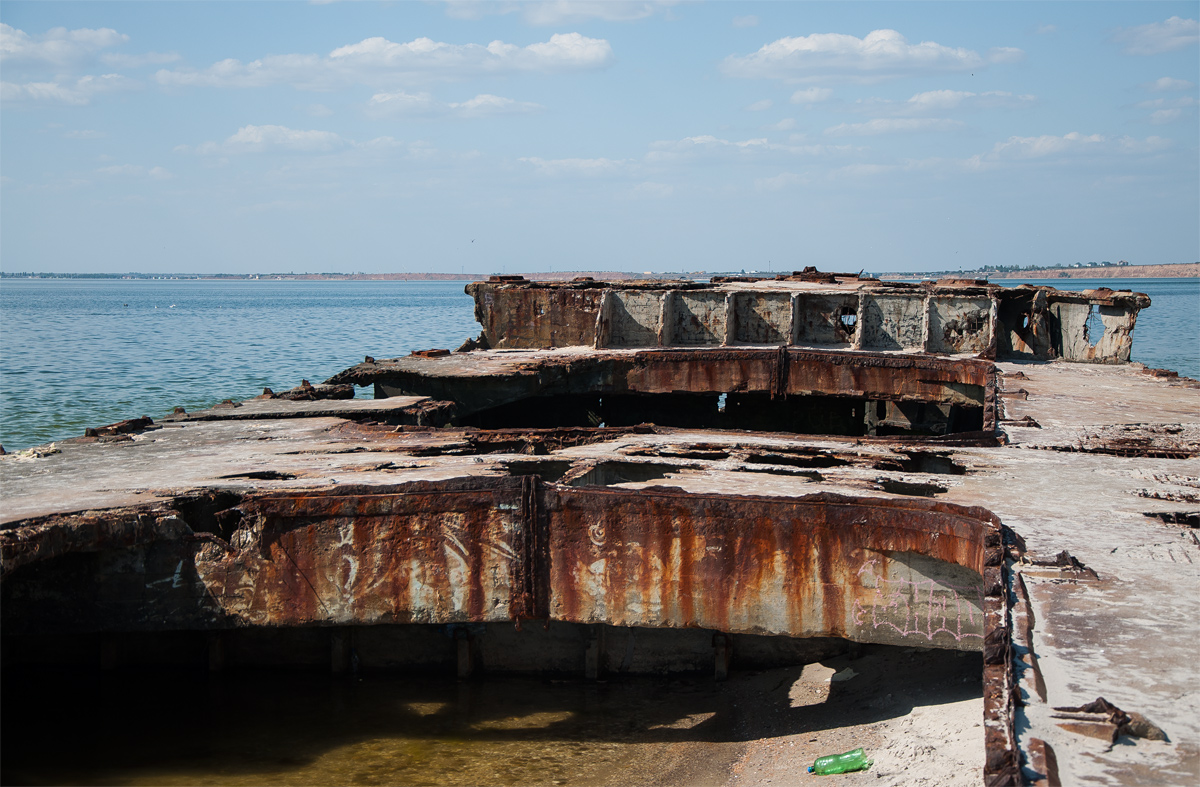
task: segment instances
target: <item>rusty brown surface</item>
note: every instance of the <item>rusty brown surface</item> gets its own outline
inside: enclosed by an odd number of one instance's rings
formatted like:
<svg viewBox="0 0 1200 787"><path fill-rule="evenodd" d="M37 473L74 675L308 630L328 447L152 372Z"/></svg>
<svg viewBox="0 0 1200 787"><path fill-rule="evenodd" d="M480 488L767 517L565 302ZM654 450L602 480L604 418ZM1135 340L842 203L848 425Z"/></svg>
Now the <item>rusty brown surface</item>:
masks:
<svg viewBox="0 0 1200 787"><path fill-rule="evenodd" d="M358 488L248 495L202 522L195 506L160 507L105 517L61 517L12 527L0 534L6 582L23 570L73 553L146 552L123 569L127 596L95 610L99 625L151 628L500 621L522 617L652 627L701 627L730 632L845 637L859 641L902 642L966 650L981 648L983 628L979 579L999 525L986 511L920 500L890 500L818 495L800 499L692 495L669 489L642 490L563 487L527 476L412 483L389 490ZM100 574L75 579L81 598ZM155 574L154 564L175 577Z"/></svg>
<svg viewBox="0 0 1200 787"><path fill-rule="evenodd" d="M713 393L765 393L775 396L798 395L830 395L893 401L917 401L982 407L993 380L991 362L970 358L948 359L931 356L783 348L698 348L686 350L599 351L583 353L553 353L471 352L435 360L408 357L361 364L339 373L328 382L380 386L387 395L413 395L457 402L460 416L524 399L572 393L610 394Z"/></svg>
<svg viewBox="0 0 1200 787"><path fill-rule="evenodd" d="M666 490L645 490L634 496L620 489L560 489L549 510L563 519L563 526L551 528L552 614L556 619L656 627L699 627L734 632L846 637L858 641L921 641L940 647L978 649L983 637L977 584L983 558L980 512L822 496L791 500L692 495ZM938 560L942 574L931 578L914 566L913 554Z"/></svg>

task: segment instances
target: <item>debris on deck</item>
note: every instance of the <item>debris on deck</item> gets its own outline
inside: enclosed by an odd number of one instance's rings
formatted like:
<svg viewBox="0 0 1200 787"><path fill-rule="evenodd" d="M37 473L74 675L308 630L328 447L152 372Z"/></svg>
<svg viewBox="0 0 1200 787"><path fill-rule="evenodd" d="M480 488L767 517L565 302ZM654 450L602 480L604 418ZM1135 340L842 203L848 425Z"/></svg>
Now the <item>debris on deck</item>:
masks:
<svg viewBox="0 0 1200 787"><path fill-rule="evenodd" d="M1200 724L1188 700L1200 603L1200 541L1193 532L1200 491L1200 384L1130 363L1131 332L1147 296L1108 290L1069 293L1042 286L1005 289L972 279L900 284L809 270L770 279L714 279L710 282L530 282L511 276L468 285L484 333L457 352L430 350L395 359L368 358L325 382L194 412L97 427L48 451L1 457L0 568L6 665L52 658L107 667L191 646L212 669L254 663L373 667L575 671L594 679L608 672L704 669L714 676L766 659L819 660L852 641L982 651L987 784L998 785L1102 777L1128 784L1156 784L1195 767ZM1139 737L1135 746L1097 748L1093 737ZM345 398L355 386L371 386L376 399Z"/></svg>

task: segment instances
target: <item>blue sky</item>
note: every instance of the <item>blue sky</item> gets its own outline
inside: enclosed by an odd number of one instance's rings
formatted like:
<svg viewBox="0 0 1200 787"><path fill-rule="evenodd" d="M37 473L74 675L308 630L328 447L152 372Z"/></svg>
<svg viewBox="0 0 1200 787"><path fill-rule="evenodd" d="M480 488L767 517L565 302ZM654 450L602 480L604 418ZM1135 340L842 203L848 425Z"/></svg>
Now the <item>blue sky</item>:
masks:
<svg viewBox="0 0 1200 787"><path fill-rule="evenodd" d="M400 272L791 270L813 264L824 270L916 271L1103 260L1169 264L1200 260L1199 3L975 3L403 2L24 3L7 0L0 7L0 267L7 271L120 272Z"/></svg>

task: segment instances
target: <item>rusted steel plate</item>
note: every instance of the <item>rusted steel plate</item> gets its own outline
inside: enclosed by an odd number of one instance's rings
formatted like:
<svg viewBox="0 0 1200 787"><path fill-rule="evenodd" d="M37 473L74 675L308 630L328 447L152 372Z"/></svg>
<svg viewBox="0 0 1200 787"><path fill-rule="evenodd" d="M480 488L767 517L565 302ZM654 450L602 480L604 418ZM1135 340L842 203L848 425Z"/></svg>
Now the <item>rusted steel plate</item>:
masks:
<svg viewBox="0 0 1200 787"><path fill-rule="evenodd" d="M174 527L172 539L138 527L136 518L122 518L131 533L58 577L64 591L94 603L69 621L74 627L123 630L393 623L495 622L523 617L655 627L701 627L733 632L846 637L867 642L904 642L945 648L978 649L982 640L981 587L986 541L997 525L986 512L933 502L829 496L791 498L691 495L672 490L579 488L545 484L531 476L412 483L391 489L345 488L316 493L274 493L248 498L215 518L230 530L228 541L209 533L192 533L179 517L158 517ZM53 561L47 561L36 582L53 586ZM97 550L94 538L76 545L84 551ZM6 561L17 539L5 534ZM60 528L58 541L69 542L74 531ZM56 555L74 552L68 542Z"/></svg>
<svg viewBox="0 0 1200 787"><path fill-rule="evenodd" d="M562 620L632 626L710 628L722 631L799 636L840 636L863 642L914 643L953 649L979 650L983 635L982 595L983 541L991 519L953 507L897 501L820 496L806 499L750 498L687 494L675 491L562 488L546 502L551 522L551 617Z"/></svg>
<svg viewBox="0 0 1200 787"><path fill-rule="evenodd" d="M380 494L347 492L313 495L286 494L262 498L242 506L247 525L233 535L234 554L213 549L196 560L197 573L224 612L254 625L301 625L319 623L487 622L509 619L515 565L526 561L521 479L490 480L486 483L419 484L400 493Z"/></svg>

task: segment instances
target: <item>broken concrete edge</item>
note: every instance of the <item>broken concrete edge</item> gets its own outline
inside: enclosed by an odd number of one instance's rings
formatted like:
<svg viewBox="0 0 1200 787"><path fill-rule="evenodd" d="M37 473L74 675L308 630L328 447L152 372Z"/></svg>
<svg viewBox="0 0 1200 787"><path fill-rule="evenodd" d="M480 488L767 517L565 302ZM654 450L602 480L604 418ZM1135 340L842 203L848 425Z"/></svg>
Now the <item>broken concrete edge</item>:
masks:
<svg viewBox="0 0 1200 787"><path fill-rule="evenodd" d="M449 487L487 494L503 487L520 498L520 516L532 522L543 520L545 506L562 507L561 495L616 497L683 502L703 507L710 504L740 505L747 504L831 506L950 515L979 529L978 548L968 567L983 578L985 784L998 786L1022 783L1021 760L1014 725L1018 689L1015 683L1011 609L1015 600L1012 563L1023 551L1022 539L985 509L931 501L861 498L824 493L793 498L750 496L697 495L669 488L638 491L578 488L543 483L536 475L518 477L453 479L448 482L411 482L388 487L345 486L302 492L266 492L201 489L182 494L170 500L126 508L57 515L10 523L0 533L0 581L9 582L26 567L72 553L126 548L166 540L189 542L234 559L239 549L218 534L267 515L289 527L303 527L317 511L297 513L297 505L329 501L318 506L345 512L336 500L382 500L388 496L444 496ZM537 536L548 524L530 528L533 539L524 538L511 586L512 602L508 608L512 620L551 620L549 531ZM569 622L588 623L603 622L577 611L561 618ZM552 491L559 502L540 501L538 490ZM280 619L275 625L298 625L298 620ZM269 539L279 539L284 531L272 532ZM322 625L315 618L299 625ZM295 611L294 602L283 606Z"/></svg>
<svg viewBox="0 0 1200 787"><path fill-rule="evenodd" d="M1021 771L1022 757L1016 733L1016 711L1019 694L1014 672L1013 625L1012 609L1014 604L1012 573L1013 553L1023 552L1023 543L1015 533L1003 526L997 535L1001 543L990 554L984 574L985 628L983 681L985 758L983 772L986 787L1006 787L1024 784L1025 780Z"/></svg>

